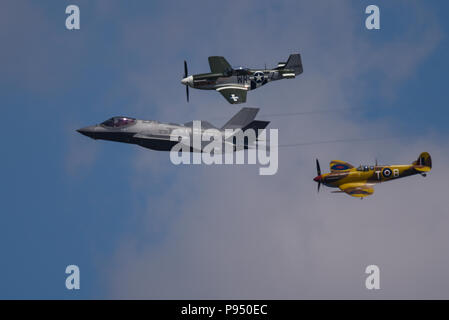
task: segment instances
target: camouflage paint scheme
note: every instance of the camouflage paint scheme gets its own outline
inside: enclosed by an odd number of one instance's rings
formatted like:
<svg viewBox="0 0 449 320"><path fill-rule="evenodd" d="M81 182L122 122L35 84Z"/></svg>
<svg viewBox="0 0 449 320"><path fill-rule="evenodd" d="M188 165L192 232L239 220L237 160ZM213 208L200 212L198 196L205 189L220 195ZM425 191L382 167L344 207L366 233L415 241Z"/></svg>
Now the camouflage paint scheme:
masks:
<svg viewBox="0 0 449 320"><path fill-rule="evenodd" d="M334 191L336 192L344 192L354 197L358 197L362 198L370 195L374 193L374 185L379 183L413 175L418 174L426 176L426 172L430 171L432 167L432 161L429 153L424 152L420 154L418 159L411 164L405 165L360 166L357 168L346 162L336 160L330 161L330 173L320 174L319 163L317 163L318 176L313 180L321 184L321 183L329 187L338 188L342 191Z"/></svg>
<svg viewBox="0 0 449 320"><path fill-rule="evenodd" d="M187 76L187 68L185 63L185 76L181 81L182 84L196 89L209 90L215 90L221 93L228 102L232 104L237 104L246 102L246 97L247 91L256 89L264 85L269 82L284 79L294 78L303 72L302 62L300 54L291 54L286 62L279 62L277 67L272 69L252 69L240 67L233 69L223 56L212 56L208 58L211 71L210 73L199 74Z"/></svg>

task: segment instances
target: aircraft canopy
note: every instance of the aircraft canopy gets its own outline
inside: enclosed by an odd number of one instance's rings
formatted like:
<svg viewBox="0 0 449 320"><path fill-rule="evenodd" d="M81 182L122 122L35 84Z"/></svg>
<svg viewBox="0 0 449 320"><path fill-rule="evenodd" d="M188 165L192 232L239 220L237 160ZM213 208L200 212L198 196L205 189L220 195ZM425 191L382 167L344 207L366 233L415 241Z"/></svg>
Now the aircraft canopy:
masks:
<svg viewBox="0 0 449 320"><path fill-rule="evenodd" d="M102 125L108 127L121 127L130 125L135 123L137 119L125 117L113 117L103 122Z"/></svg>

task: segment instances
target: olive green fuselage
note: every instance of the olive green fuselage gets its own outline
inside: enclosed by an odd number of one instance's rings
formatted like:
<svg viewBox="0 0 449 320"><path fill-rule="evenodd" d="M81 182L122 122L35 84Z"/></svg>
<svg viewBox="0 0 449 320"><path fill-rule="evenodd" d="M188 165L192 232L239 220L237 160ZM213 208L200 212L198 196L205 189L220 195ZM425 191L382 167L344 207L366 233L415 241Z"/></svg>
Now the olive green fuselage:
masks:
<svg viewBox="0 0 449 320"><path fill-rule="evenodd" d="M209 90L215 90L223 87L227 87L231 86L240 87L246 90L253 90L269 82L278 80L289 77L288 74L292 74L291 78L294 77L294 71L288 70L278 70L272 69L260 70L251 70L248 69L244 70L234 70L228 74L214 73L208 73L193 75L193 82L192 87L196 89Z"/></svg>

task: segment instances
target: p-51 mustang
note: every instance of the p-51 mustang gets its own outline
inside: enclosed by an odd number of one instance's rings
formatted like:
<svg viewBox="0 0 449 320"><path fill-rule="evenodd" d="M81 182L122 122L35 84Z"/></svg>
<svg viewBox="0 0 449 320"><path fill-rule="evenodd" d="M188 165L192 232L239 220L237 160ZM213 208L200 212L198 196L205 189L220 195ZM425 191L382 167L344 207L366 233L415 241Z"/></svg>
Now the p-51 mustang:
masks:
<svg viewBox="0 0 449 320"><path fill-rule="evenodd" d="M335 188L337 187L341 190L333 192L344 192L354 197L358 197L362 198L370 195L374 193L374 184L417 174L420 174L425 177L427 172L431 171L432 165L430 153L424 152L419 155L418 159L411 164L403 165L384 165L380 166L376 164L375 166L359 166L357 169L350 164L339 160L334 160L330 162L330 173L321 174L321 171L318 159L316 161L317 175L313 180L318 183L318 192L321 184Z"/></svg>
<svg viewBox="0 0 449 320"><path fill-rule="evenodd" d="M279 62L276 68L270 69L252 69L240 67L233 69L223 56L212 56L208 58L211 72L202 74L188 75L187 62L184 60L184 77L180 82L186 86L186 91L187 101L189 101L189 87L206 90L215 90L221 93L228 102L232 104L237 104L246 102L247 91L255 89L271 81L294 78L303 72L303 69L300 54L291 54L286 62Z"/></svg>
<svg viewBox="0 0 449 320"><path fill-rule="evenodd" d="M237 133L249 129L253 129L255 133L252 140L248 138L242 141L237 141L234 134L224 139L223 143L230 145L230 151L236 151L246 149L253 147L255 143L259 141L257 136L259 131L265 129L270 122L254 120L259 110L258 108L242 108L239 112L232 117L224 126L218 129L206 121L201 121L201 130L195 126L190 122L184 124L162 123L150 120L139 120L127 117L113 117L100 124L86 127L76 130L80 133L91 138L105 140L134 144L150 149L162 151L170 151L176 144L181 143L189 146L185 148L191 152L202 152L204 147L211 141L200 141L199 147L195 149L195 143L191 141L194 134L208 135L204 132L208 129L216 129L225 137L225 129L232 129ZM221 151L225 150L225 146L223 146Z"/></svg>

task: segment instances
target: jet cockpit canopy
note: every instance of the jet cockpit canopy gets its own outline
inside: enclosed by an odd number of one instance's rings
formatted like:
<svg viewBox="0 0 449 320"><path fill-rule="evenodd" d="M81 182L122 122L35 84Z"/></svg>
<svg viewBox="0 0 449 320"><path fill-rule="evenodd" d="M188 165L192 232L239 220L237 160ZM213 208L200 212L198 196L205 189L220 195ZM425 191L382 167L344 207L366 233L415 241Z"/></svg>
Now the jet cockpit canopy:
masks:
<svg viewBox="0 0 449 320"><path fill-rule="evenodd" d="M136 119L127 117L123 117L121 116L119 117L113 117L103 122L102 125L106 127L113 127L115 128L127 126L134 124L136 121Z"/></svg>

